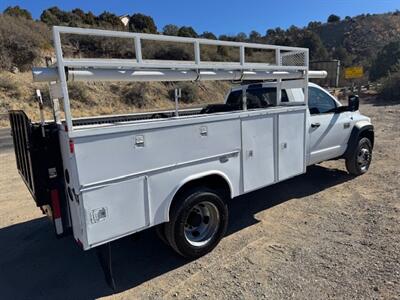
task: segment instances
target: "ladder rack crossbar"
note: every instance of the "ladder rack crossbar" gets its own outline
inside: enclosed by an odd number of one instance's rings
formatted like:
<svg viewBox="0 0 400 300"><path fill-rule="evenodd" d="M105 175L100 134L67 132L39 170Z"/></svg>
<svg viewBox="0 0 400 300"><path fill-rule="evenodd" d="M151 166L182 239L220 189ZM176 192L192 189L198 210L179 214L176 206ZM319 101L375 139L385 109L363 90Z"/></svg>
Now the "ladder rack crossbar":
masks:
<svg viewBox="0 0 400 300"><path fill-rule="evenodd" d="M75 34L79 35L120 38L132 39L135 47L135 59L114 59L66 58L61 54L64 66L71 67L85 68L89 67L130 68L165 68L174 69L178 68L195 70L199 69L242 70L304 70L308 69L306 57L309 49L303 48L239 42L212 40L197 38L192 38L139 33L93 29L64 27L60 26L55 26L52 32L60 38L60 34ZM153 41L159 41L180 44L192 44L194 60L171 61L165 60L143 59L142 40ZM239 61L220 62L216 61L202 61L201 54L201 46L224 46L237 48L239 52ZM268 50L272 52L268 59L273 59L273 61L255 62L246 62L246 49ZM294 59L284 60L287 56L295 58ZM62 49L61 45L56 45L56 49Z"/></svg>
<svg viewBox="0 0 400 300"><path fill-rule="evenodd" d="M116 31L97 29L80 28L72 27L58 26L54 26L53 29L56 33L61 34L72 34L92 36L112 37L121 38L133 38L137 37L143 40L163 41L168 42L193 43L198 42L204 45L227 46L239 47L242 46L249 48L264 49L270 49L274 50L278 49L284 51L308 51L307 48L284 46L265 44L252 43L228 41L215 40L200 38L183 37L175 36L170 36L158 34L134 33L130 32Z"/></svg>

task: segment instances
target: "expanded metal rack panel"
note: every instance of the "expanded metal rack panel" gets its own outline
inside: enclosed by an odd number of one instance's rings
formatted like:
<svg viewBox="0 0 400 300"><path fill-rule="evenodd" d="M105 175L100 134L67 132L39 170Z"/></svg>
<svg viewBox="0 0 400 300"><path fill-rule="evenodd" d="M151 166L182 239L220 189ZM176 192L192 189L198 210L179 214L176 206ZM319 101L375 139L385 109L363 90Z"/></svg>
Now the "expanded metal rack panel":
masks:
<svg viewBox="0 0 400 300"><path fill-rule="evenodd" d="M29 189L32 194L35 194L35 187L32 168L32 164L30 150L30 138L31 134L30 121L29 119L23 111L10 111L9 117L10 117L11 130L14 146L16 157L17 166L18 170Z"/></svg>
<svg viewBox="0 0 400 300"><path fill-rule="evenodd" d="M44 124L32 123L31 121L23 111L15 110L9 112L10 123L16 158L17 167L20 174L38 206L46 205L50 203L50 189L56 187L63 192L63 171L57 125L53 122Z"/></svg>

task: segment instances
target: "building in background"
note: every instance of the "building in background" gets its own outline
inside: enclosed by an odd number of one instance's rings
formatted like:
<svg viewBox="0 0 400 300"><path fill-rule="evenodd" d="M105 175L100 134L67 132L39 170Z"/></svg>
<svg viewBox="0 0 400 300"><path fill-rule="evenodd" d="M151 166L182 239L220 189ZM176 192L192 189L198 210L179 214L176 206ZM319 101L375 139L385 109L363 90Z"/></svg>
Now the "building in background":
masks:
<svg viewBox="0 0 400 300"><path fill-rule="evenodd" d="M123 15L119 16L119 17L121 21L124 25L124 26L128 26L129 20L130 20L130 16L127 14Z"/></svg>

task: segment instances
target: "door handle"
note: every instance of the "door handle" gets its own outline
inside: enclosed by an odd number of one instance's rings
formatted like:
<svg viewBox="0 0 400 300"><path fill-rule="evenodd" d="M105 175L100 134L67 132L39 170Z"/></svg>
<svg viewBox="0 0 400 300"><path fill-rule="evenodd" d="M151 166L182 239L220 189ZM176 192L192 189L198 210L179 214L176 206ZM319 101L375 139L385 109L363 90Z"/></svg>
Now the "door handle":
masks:
<svg viewBox="0 0 400 300"><path fill-rule="evenodd" d="M320 127L321 124L319 123L312 123L311 126L312 128L316 128Z"/></svg>

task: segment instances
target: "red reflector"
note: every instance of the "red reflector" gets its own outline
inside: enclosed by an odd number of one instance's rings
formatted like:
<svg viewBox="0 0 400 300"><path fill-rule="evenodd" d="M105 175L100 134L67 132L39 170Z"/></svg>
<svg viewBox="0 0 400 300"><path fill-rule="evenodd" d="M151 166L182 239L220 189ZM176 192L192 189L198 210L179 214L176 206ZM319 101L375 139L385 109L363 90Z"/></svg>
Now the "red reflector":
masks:
<svg viewBox="0 0 400 300"><path fill-rule="evenodd" d="M60 201L59 197L59 193L57 189L53 189L52 191L51 189L51 201L53 213L53 217L54 219L61 218Z"/></svg>
<svg viewBox="0 0 400 300"><path fill-rule="evenodd" d="M64 131L67 132L68 132L68 126L66 124L64 127Z"/></svg>
<svg viewBox="0 0 400 300"><path fill-rule="evenodd" d="M74 144L73 140L70 139L69 142L69 146L71 155L73 152L74 154Z"/></svg>
<svg viewBox="0 0 400 300"><path fill-rule="evenodd" d="M76 241L79 246L79 247L83 249L83 243L78 239L76 239Z"/></svg>

